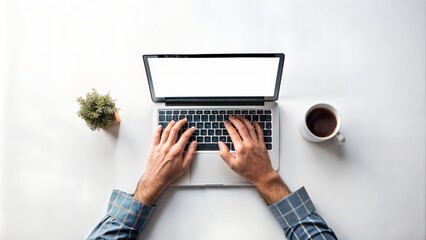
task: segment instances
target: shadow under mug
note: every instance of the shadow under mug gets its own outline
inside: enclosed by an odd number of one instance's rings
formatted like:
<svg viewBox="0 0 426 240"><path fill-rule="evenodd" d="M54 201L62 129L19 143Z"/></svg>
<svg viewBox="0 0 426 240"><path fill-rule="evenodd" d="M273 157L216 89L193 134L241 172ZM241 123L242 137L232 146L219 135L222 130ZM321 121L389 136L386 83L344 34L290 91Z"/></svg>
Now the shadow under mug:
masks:
<svg viewBox="0 0 426 240"><path fill-rule="evenodd" d="M309 141L314 142L322 142L333 138L340 144L338 145L343 145L345 141L345 137L339 132L342 122L341 117L337 110L332 106L328 104L322 103L317 104L309 108L304 117L300 123L300 131L303 137Z"/></svg>

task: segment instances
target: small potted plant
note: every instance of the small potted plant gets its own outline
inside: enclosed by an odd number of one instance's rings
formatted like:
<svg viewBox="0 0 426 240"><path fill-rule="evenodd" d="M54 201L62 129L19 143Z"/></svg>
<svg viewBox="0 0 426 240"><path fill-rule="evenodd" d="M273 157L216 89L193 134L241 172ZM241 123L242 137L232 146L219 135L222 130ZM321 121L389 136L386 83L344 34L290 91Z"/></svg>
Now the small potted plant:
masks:
<svg viewBox="0 0 426 240"><path fill-rule="evenodd" d="M118 112L119 109L115 106L115 100L110 97L109 93L105 95L100 95L95 89L91 89L93 91L86 94L86 98L78 97L77 100L80 106L80 110L77 112L78 116L82 118L87 124L92 131L99 130L100 128L105 129L113 126L120 123L120 118Z"/></svg>

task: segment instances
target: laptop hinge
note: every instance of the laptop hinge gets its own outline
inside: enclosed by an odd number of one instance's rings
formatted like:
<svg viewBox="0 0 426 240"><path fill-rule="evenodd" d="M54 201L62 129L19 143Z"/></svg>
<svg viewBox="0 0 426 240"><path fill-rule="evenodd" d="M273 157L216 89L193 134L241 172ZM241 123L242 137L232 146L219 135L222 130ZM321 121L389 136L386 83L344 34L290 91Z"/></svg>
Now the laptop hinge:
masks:
<svg viewBox="0 0 426 240"><path fill-rule="evenodd" d="M166 106L231 106L229 105L236 106L263 106L265 101L263 97L243 97L221 98L199 98L193 97L195 98L166 98L165 101Z"/></svg>

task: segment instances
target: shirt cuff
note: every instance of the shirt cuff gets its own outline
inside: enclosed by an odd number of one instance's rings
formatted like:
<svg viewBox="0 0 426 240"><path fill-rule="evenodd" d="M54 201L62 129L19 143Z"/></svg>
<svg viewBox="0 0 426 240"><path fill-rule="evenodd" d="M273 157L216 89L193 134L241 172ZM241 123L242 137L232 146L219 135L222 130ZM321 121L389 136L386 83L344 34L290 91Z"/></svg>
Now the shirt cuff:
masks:
<svg viewBox="0 0 426 240"><path fill-rule="evenodd" d="M268 206L274 216L284 229L294 225L314 212L315 208L311 200L304 187L303 187L288 196L269 206Z"/></svg>
<svg viewBox="0 0 426 240"><path fill-rule="evenodd" d="M142 203L133 198L133 196L119 190L113 190L110 198L108 207L107 214L113 218L121 222L127 226L137 230L139 233L144 228L149 218L154 211L155 207L148 205Z"/></svg>

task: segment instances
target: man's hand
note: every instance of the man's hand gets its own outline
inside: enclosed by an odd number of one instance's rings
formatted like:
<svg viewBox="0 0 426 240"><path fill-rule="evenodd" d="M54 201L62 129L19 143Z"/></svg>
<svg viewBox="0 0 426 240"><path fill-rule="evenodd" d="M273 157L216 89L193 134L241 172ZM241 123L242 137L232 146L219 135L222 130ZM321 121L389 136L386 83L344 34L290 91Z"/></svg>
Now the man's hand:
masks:
<svg viewBox="0 0 426 240"><path fill-rule="evenodd" d="M290 194L290 191L281 179L278 173L273 170L269 156L264 142L264 138L262 130L257 122L254 123L255 127L246 119L240 116L238 117L231 116L229 120L231 122L225 121L225 125L235 147L235 154L230 153L228 148L223 142L219 141L220 154L222 158L232 170L244 177L256 187L268 204L271 204Z"/></svg>
<svg viewBox="0 0 426 240"><path fill-rule="evenodd" d="M186 171L194 158L198 142L194 141L189 145L187 152L184 152L184 148L190 137L194 133L195 129L194 127L186 130L182 135L178 141L176 141L179 131L187 121L186 118L177 122L171 121L161 134L161 126L158 127L154 135L153 146L149 156L147 166L144 174L140 180L134 196L137 199L141 202L152 206L164 189Z"/></svg>

